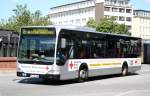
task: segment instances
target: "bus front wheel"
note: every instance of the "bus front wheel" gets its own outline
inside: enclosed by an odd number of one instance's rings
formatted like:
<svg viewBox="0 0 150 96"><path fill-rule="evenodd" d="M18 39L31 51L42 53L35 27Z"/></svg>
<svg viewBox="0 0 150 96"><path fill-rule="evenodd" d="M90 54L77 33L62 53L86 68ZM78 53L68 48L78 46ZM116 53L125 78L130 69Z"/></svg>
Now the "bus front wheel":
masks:
<svg viewBox="0 0 150 96"><path fill-rule="evenodd" d="M78 77L78 82L83 82L87 80L88 78L88 72L87 68L82 68L79 70Z"/></svg>

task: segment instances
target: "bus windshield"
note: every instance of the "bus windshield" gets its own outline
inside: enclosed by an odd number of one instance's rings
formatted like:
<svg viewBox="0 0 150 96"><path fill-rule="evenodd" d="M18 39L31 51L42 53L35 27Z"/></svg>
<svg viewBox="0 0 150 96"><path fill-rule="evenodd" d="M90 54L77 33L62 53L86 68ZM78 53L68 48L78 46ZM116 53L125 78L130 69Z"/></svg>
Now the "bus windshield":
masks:
<svg viewBox="0 0 150 96"><path fill-rule="evenodd" d="M20 39L18 53L18 62L26 64L32 64L34 63L39 64L43 64L48 65L53 64L54 60L55 44L56 37L56 33L54 29L32 29L24 28L26 29L22 29Z"/></svg>

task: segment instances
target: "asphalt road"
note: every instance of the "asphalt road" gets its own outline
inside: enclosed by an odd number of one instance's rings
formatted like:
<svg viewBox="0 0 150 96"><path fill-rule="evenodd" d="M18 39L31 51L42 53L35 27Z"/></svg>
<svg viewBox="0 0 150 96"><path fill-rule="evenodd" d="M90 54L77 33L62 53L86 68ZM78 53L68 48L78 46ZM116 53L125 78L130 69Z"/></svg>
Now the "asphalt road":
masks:
<svg viewBox="0 0 150 96"><path fill-rule="evenodd" d="M102 76L94 78L89 78L91 79L87 82L81 83L77 83L73 81L66 81L48 82L44 82L43 80L35 78L25 78L15 77L17 76L13 73L3 73L5 74L0 73L0 96L150 96L150 65L143 65L142 68L142 70L137 72L134 74L128 76L122 77L118 75L108 76Z"/></svg>

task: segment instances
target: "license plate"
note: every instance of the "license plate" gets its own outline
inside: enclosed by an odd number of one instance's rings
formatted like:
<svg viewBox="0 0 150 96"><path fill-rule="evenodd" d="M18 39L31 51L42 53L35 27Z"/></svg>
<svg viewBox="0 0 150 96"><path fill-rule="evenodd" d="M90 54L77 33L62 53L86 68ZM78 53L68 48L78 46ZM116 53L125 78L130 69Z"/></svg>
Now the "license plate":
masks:
<svg viewBox="0 0 150 96"><path fill-rule="evenodd" d="M38 78L39 78L39 75L31 75L31 77Z"/></svg>

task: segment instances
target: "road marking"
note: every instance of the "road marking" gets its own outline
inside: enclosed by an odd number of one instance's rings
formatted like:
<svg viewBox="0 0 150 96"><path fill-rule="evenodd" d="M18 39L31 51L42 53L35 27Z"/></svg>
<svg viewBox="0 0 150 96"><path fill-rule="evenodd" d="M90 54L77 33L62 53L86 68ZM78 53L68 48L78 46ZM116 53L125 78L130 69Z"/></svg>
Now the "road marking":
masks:
<svg viewBox="0 0 150 96"><path fill-rule="evenodd" d="M127 96L127 95L139 92L141 93L142 92L148 92L150 95L150 90L131 90L133 91L128 91L121 93L118 95L115 96Z"/></svg>

